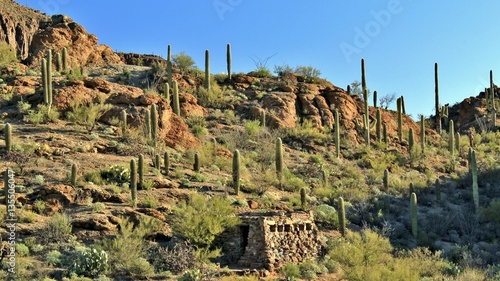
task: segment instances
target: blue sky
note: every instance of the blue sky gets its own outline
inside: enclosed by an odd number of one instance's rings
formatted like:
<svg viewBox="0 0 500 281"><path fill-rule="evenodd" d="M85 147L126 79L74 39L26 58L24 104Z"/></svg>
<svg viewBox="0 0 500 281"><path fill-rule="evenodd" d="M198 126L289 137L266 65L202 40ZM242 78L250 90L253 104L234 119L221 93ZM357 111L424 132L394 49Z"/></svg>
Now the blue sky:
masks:
<svg viewBox="0 0 500 281"><path fill-rule="evenodd" d="M173 54L184 51L194 59L199 67L203 69L204 51L209 48L211 55L211 72L217 73L226 71L225 56L226 44L231 43L232 47L234 72L250 72L256 68L252 58L262 60L276 53L268 62L267 66L273 71L275 65L310 65L320 70L322 77L343 88L355 80L361 80L360 59L365 57L368 89L377 90L379 97L391 93L404 96L407 112L416 119L418 114L430 115L434 109L434 63L439 62L439 70L441 102L453 104L476 94L489 85L489 69L493 70L500 82L500 64L497 13L500 8L500 1L423 1L401 0L367 1L354 0L350 1L320 0L315 1L211 0L155 1L151 0L135 1L126 0L114 1L28 0L28 5L50 15L59 13L68 15L98 37L99 43L106 44L116 51L157 54L166 57L167 44L171 44Z"/></svg>

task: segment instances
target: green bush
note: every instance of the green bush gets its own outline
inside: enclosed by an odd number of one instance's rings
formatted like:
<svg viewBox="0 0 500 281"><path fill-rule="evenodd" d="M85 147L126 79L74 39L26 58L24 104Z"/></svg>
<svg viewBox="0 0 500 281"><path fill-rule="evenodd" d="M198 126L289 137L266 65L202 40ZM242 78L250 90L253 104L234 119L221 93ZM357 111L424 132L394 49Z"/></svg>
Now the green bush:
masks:
<svg viewBox="0 0 500 281"><path fill-rule="evenodd" d="M109 183L121 184L130 181L130 172L128 168L123 166L115 165L114 165L107 169L105 169L100 171L100 178L105 181ZM93 183L100 184L96 182L95 182Z"/></svg>
<svg viewBox="0 0 500 281"><path fill-rule="evenodd" d="M52 107L49 112L49 107L45 104L37 104L37 109L33 110L28 110L27 122L31 123L35 125L38 125L42 123L52 122L56 122L59 118L60 114L55 107Z"/></svg>
<svg viewBox="0 0 500 281"><path fill-rule="evenodd" d="M96 126L98 120L108 111L112 108L111 104L98 103L94 103L87 105L82 103L78 102L72 106L72 110L66 113L67 117L70 122L74 122L84 126L90 134Z"/></svg>
<svg viewBox="0 0 500 281"><path fill-rule="evenodd" d="M180 70L183 75L192 68L195 64L194 60L188 55L183 52L178 53L180 54L176 54L172 56L172 61L178 66Z"/></svg>
<svg viewBox="0 0 500 281"><path fill-rule="evenodd" d="M329 205L325 204L321 204L321 205L314 206L312 209L316 222L316 223L333 228L334 229L338 229L339 225L337 212L335 208Z"/></svg>
<svg viewBox="0 0 500 281"><path fill-rule="evenodd" d="M287 279L288 280L292 281L297 280L301 276L299 267L297 264L293 263L287 263L281 270L283 274Z"/></svg>
<svg viewBox="0 0 500 281"><path fill-rule="evenodd" d="M43 231L43 237L50 242L66 242L71 235L72 230L72 226L69 218L67 214L56 213L49 219Z"/></svg>
<svg viewBox="0 0 500 281"><path fill-rule="evenodd" d="M499 198L495 198L489 203L491 204L487 207L482 209L482 213L485 219L485 220L500 223L500 215L499 217L500 211L500 200Z"/></svg>
<svg viewBox="0 0 500 281"><path fill-rule="evenodd" d="M8 64L13 62L17 62L18 60L17 58L15 49L10 46L7 42L1 40L0 45L0 68L2 68Z"/></svg>
<svg viewBox="0 0 500 281"><path fill-rule="evenodd" d="M202 195L195 193L190 195L189 200L180 202L173 211L173 215L172 228L175 234L184 238L199 249L208 249L218 234L222 233L225 229L237 225L239 221L235 215L235 211L231 206L229 201L221 197L214 197L208 200Z"/></svg>
<svg viewBox="0 0 500 281"><path fill-rule="evenodd" d="M61 266L62 264L62 259L61 261L62 255L58 250L53 250L49 252L48 252L45 257L45 260L49 265L54 266Z"/></svg>
<svg viewBox="0 0 500 281"><path fill-rule="evenodd" d="M19 243L17 244L15 244L15 249L17 253L20 257L23 257L28 256L30 251L29 250L28 246L24 245L26 244Z"/></svg>

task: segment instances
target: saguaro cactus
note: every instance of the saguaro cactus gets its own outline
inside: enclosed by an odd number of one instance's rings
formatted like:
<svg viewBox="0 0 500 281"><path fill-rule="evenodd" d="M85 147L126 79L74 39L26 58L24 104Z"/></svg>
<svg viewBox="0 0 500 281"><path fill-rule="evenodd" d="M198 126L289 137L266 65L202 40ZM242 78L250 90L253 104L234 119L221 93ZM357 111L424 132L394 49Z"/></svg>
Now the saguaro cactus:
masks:
<svg viewBox="0 0 500 281"><path fill-rule="evenodd" d="M388 144L388 139L387 126L384 122L383 125L383 142L386 144Z"/></svg>
<svg viewBox="0 0 500 281"><path fill-rule="evenodd" d="M167 102L168 105L169 103L169 106L171 101L170 92L170 85L169 83L165 83L164 92L164 96Z"/></svg>
<svg viewBox="0 0 500 281"><path fill-rule="evenodd" d="M497 112L495 102L495 86L493 82L493 73L491 69L490 72L490 87L489 91L486 91L486 98L487 110L490 115L491 113L491 126L493 131L497 130L496 129L496 116Z"/></svg>
<svg viewBox="0 0 500 281"><path fill-rule="evenodd" d="M198 173L199 171L200 173L200 153L198 152L197 151L194 155L194 161L193 170Z"/></svg>
<svg viewBox="0 0 500 281"><path fill-rule="evenodd" d="M303 186L300 190L301 206L302 210L305 210L306 208L306 190Z"/></svg>
<svg viewBox="0 0 500 281"><path fill-rule="evenodd" d="M276 141L275 161L277 177L281 188L281 186L283 179L283 172L284 168L283 157L283 153L282 142L281 138L278 137Z"/></svg>
<svg viewBox="0 0 500 281"><path fill-rule="evenodd" d="M479 203L478 182L478 170L477 166L476 155L474 150L471 150L471 154L470 156L471 160L470 162L470 166L472 177L472 185L473 199L476 212L479 212Z"/></svg>
<svg viewBox="0 0 500 281"><path fill-rule="evenodd" d="M329 183L328 182L328 175L327 171L323 169L322 171L321 169L321 176L322 184L324 188L328 187Z"/></svg>
<svg viewBox="0 0 500 281"><path fill-rule="evenodd" d="M435 182L435 189L436 199L438 202L441 201L441 185L439 179L436 179Z"/></svg>
<svg viewBox="0 0 500 281"><path fill-rule="evenodd" d="M173 108L173 112L180 117L180 105L179 100L178 85L177 81L174 81L173 84L173 105L172 103Z"/></svg>
<svg viewBox="0 0 500 281"><path fill-rule="evenodd" d="M144 114L145 124L145 133L146 139L147 141L151 140L151 135L152 137L151 130L151 115L150 110L146 110Z"/></svg>
<svg viewBox="0 0 500 281"><path fill-rule="evenodd" d="M410 197L410 211L411 223L412 235L415 237L417 237L418 233L418 229L417 212L417 197L415 193L412 193Z"/></svg>
<svg viewBox="0 0 500 281"><path fill-rule="evenodd" d="M126 110L122 110L121 113L121 118L120 116L121 122L121 127L122 135L125 136L127 135L127 114Z"/></svg>
<svg viewBox="0 0 500 281"><path fill-rule="evenodd" d="M335 109L334 113L335 131L335 138L336 156L338 158L340 158L340 129L339 114L338 109Z"/></svg>
<svg viewBox="0 0 500 281"><path fill-rule="evenodd" d="M231 50L231 46L228 42L227 47L227 63L228 79L231 80L232 78L232 57Z"/></svg>
<svg viewBox="0 0 500 281"><path fill-rule="evenodd" d="M47 51L47 63L46 67L47 73L46 77L47 81L48 96L46 102L46 104L50 107L52 103L52 96L53 92L52 83L52 52L49 48Z"/></svg>
<svg viewBox="0 0 500 281"><path fill-rule="evenodd" d="M130 162L130 185L132 200L132 204L133 208L136 208L137 206L137 174L136 163L134 159L133 158Z"/></svg>
<svg viewBox="0 0 500 281"><path fill-rule="evenodd" d="M378 94L377 91L374 91L373 94L373 107L377 108L377 98Z"/></svg>
<svg viewBox="0 0 500 281"><path fill-rule="evenodd" d="M56 53L56 70L57 72L61 72L62 70L62 60L61 55L60 53Z"/></svg>
<svg viewBox="0 0 500 281"><path fill-rule="evenodd" d="M363 94L364 96L364 102L365 112L362 116L363 120L362 119L363 124L361 125L356 118L355 123L357 128L360 130L364 132L364 137L366 141L368 148L370 145L370 130L374 128L376 126L377 120L373 120L373 121L370 125L370 120L368 102L368 94L366 90L365 90Z"/></svg>
<svg viewBox="0 0 500 281"><path fill-rule="evenodd" d="M155 163L155 169L160 170L161 170L161 156L158 154L155 155L155 160L154 165Z"/></svg>
<svg viewBox="0 0 500 281"><path fill-rule="evenodd" d="M344 237L346 234L346 222L345 209L343 197L339 197L338 208L338 214L339 226L339 230L342 236Z"/></svg>
<svg viewBox="0 0 500 281"><path fill-rule="evenodd" d="M377 108L376 117L376 134L378 142L381 142L382 140L382 121L381 112L380 108Z"/></svg>
<svg viewBox="0 0 500 281"><path fill-rule="evenodd" d="M144 169L145 171L144 162L144 157L141 153L138 158L138 165L139 183L139 187L142 188L144 187Z"/></svg>
<svg viewBox="0 0 500 281"><path fill-rule="evenodd" d="M413 128L410 128L409 131L408 141L409 143L409 149L411 155L414 145L414 135Z"/></svg>
<svg viewBox="0 0 500 281"><path fill-rule="evenodd" d="M170 167L169 153L168 152L164 152L164 165L165 175L168 175Z"/></svg>
<svg viewBox="0 0 500 281"><path fill-rule="evenodd" d="M172 82L172 68L171 51L171 45L169 44L167 48L167 80L169 85L173 85Z"/></svg>
<svg viewBox="0 0 500 281"><path fill-rule="evenodd" d="M170 43L167 47L167 61L171 61L171 46Z"/></svg>
<svg viewBox="0 0 500 281"><path fill-rule="evenodd" d="M62 50L62 69L63 71L67 71L68 67L68 58L67 49L65 46Z"/></svg>
<svg viewBox="0 0 500 281"><path fill-rule="evenodd" d="M361 64L362 80L362 91L364 95L365 91L367 92L366 78L365 67L365 62L363 57L361 60Z"/></svg>
<svg viewBox="0 0 500 281"><path fill-rule="evenodd" d="M71 169L71 185L74 187L76 187L77 177L77 167L76 163L73 163Z"/></svg>
<svg viewBox="0 0 500 281"><path fill-rule="evenodd" d="M423 153L425 150L425 141L426 143L425 134L425 120L424 115L421 115L420 124L420 134L421 148Z"/></svg>
<svg viewBox="0 0 500 281"><path fill-rule="evenodd" d="M438 69L438 65L436 62L435 64L434 70L435 74L435 111L436 109L435 118L435 128L438 134L440 135L441 133L441 112L439 100L439 92Z"/></svg>
<svg viewBox="0 0 500 281"><path fill-rule="evenodd" d="M451 120L449 122L449 150L452 157L454 156L455 148L455 137L454 126L454 122L455 121Z"/></svg>
<svg viewBox="0 0 500 281"><path fill-rule="evenodd" d="M402 122L403 124L402 115L402 100L403 99L399 98L397 100L397 109L398 127L398 137L400 142L403 141L403 137Z"/></svg>
<svg viewBox="0 0 500 281"><path fill-rule="evenodd" d="M12 150L12 126L10 123L6 123L4 130L5 141L6 147L6 151L9 152Z"/></svg>
<svg viewBox="0 0 500 281"><path fill-rule="evenodd" d="M263 110L262 109L261 114L260 118L261 116L260 124L262 127L266 127L266 114L265 110Z"/></svg>
<svg viewBox="0 0 500 281"><path fill-rule="evenodd" d="M155 104L152 104L151 107L150 112L151 130L151 135L153 142L153 143L156 147L158 132L158 116L157 109Z"/></svg>
<svg viewBox="0 0 500 281"><path fill-rule="evenodd" d="M383 178L383 182L384 190L387 192L389 189L389 173L388 169L385 169L384 172Z"/></svg>
<svg viewBox="0 0 500 281"><path fill-rule="evenodd" d="M208 91L211 89L210 80L210 57L209 50L206 50L205 53L205 87Z"/></svg>
<svg viewBox="0 0 500 281"><path fill-rule="evenodd" d="M239 193L240 185L240 155L239 150L236 149L233 154L233 167L232 165L233 187L236 195L240 194Z"/></svg>

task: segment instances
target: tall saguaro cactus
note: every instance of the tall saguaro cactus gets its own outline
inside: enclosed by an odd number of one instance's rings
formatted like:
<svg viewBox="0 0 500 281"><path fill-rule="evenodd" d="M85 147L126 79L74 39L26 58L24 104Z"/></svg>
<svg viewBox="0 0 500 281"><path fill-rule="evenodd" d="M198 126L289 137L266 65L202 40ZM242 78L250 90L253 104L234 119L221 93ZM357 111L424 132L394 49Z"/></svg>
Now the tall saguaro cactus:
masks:
<svg viewBox="0 0 500 281"><path fill-rule="evenodd" d="M490 71L490 87L489 91L486 92L486 98L487 110L491 115L491 126L493 131L497 130L496 129L496 116L497 112L495 102L495 86L493 82L493 73L491 69Z"/></svg>
<svg viewBox="0 0 500 281"><path fill-rule="evenodd" d="M402 123L403 123L402 116L402 100L403 99L399 98L397 100L397 109L398 127L398 135L399 141L401 141L403 140L403 136Z"/></svg>
<svg viewBox="0 0 500 281"><path fill-rule="evenodd" d="M140 153L138 160L138 165L139 183L139 187L142 188L144 187L144 169L145 171L144 162L144 156L141 154Z"/></svg>
<svg viewBox="0 0 500 281"><path fill-rule="evenodd" d="M474 150L471 150L470 157L470 163L472 178L472 185L473 199L476 212L476 213L479 212L479 202L478 181L478 170L476 158L476 154Z"/></svg>
<svg viewBox="0 0 500 281"><path fill-rule="evenodd" d="M172 67L171 50L171 45L169 44L167 48L167 80L169 85L173 85L172 82Z"/></svg>
<svg viewBox="0 0 500 281"><path fill-rule="evenodd" d="M233 187L236 195L240 194L239 193L240 185L240 168L241 170L240 164L241 166L240 155L239 150L236 149L233 154L232 177L233 175Z"/></svg>
<svg viewBox="0 0 500 281"><path fill-rule="evenodd" d="M228 42L227 47L227 63L228 79L231 80L232 78L232 57L231 50L231 46Z"/></svg>
<svg viewBox="0 0 500 281"><path fill-rule="evenodd" d="M364 95L365 91L367 92L366 78L365 67L365 62L363 57L361 60L361 64L362 80L362 91Z"/></svg>
<svg viewBox="0 0 500 281"><path fill-rule="evenodd" d="M173 112L180 117L180 105L179 100L178 85L177 81L174 81L173 84Z"/></svg>
<svg viewBox="0 0 500 281"><path fill-rule="evenodd" d="M409 149L411 155L414 145L414 135L413 128L410 128L409 131L409 135L408 137Z"/></svg>
<svg viewBox="0 0 500 281"><path fill-rule="evenodd" d="M6 151L9 152L12 150L12 126L10 123L6 123L4 130L5 141L6 147Z"/></svg>
<svg viewBox="0 0 500 281"><path fill-rule="evenodd" d="M154 146L156 146L158 134L158 116L157 109L155 104L152 104L150 108L150 113L151 131L151 137L153 141Z"/></svg>
<svg viewBox="0 0 500 281"><path fill-rule="evenodd" d="M338 212L339 230L340 232L343 237L346 235L346 224L345 207L343 197L339 197L338 208Z"/></svg>
<svg viewBox="0 0 500 281"><path fill-rule="evenodd" d="M439 180L438 177L435 181L435 189L436 199L438 202L441 201L441 185Z"/></svg>
<svg viewBox="0 0 500 281"><path fill-rule="evenodd" d="M439 90L438 71L438 65L436 62L435 65L434 69L435 75L435 111L436 109L435 118L435 128L438 134L441 135L441 120L442 116L441 111L439 100Z"/></svg>
<svg viewBox="0 0 500 281"><path fill-rule="evenodd" d="M56 53L56 70L57 72L61 72L62 70L62 60L61 55L60 53Z"/></svg>
<svg viewBox="0 0 500 281"><path fill-rule="evenodd" d="M211 89L210 80L210 57L209 50L206 50L205 53L205 87L208 91L209 90Z"/></svg>
<svg viewBox="0 0 500 281"><path fill-rule="evenodd" d="M145 132L146 140L149 142L151 139L152 134L151 133L151 114L150 110L146 110L144 114L145 122Z"/></svg>
<svg viewBox="0 0 500 281"><path fill-rule="evenodd" d="M376 115L376 134L377 140L379 143L382 142L382 121L381 112L380 108L377 108Z"/></svg>
<svg viewBox="0 0 500 281"><path fill-rule="evenodd" d="M71 185L74 187L76 187L77 177L77 167L76 163L73 163L71 169Z"/></svg>
<svg viewBox="0 0 500 281"><path fill-rule="evenodd" d="M306 189L303 187L302 186L300 190L301 206L302 210L305 210L306 208Z"/></svg>
<svg viewBox="0 0 500 281"><path fill-rule="evenodd" d="M127 113L125 109L121 111L121 118L120 116L121 122L121 126L122 136L126 136L127 134Z"/></svg>
<svg viewBox="0 0 500 281"><path fill-rule="evenodd" d="M383 179L383 183L384 189L387 193L389 189L389 173L388 169L385 169L384 172Z"/></svg>
<svg viewBox="0 0 500 281"><path fill-rule="evenodd" d="M164 92L164 96L167 102L167 104L171 105L170 104L171 100L170 93L170 85L167 81L167 83L165 83Z"/></svg>
<svg viewBox="0 0 500 281"><path fill-rule="evenodd" d="M415 237L417 237L418 233L418 229L417 212L417 197L415 193L411 193L410 200L410 213L411 223L412 235Z"/></svg>
<svg viewBox="0 0 500 281"><path fill-rule="evenodd" d="M197 151L194 155L194 161L193 170L198 173L199 171L200 173L200 153L198 152Z"/></svg>
<svg viewBox="0 0 500 281"><path fill-rule="evenodd" d="M47 72L46 79L47 77L48 96L48 100L46 100L46 103L50 106L52 103L52 96L53 92L52 83L52 52L49 48L47 51L47 67L46 65Z"/></svg>
<svg viewBox="0 0 500 281"><path fill-rule="evenodd" d="M454 155L455 149L455 137L454 122L455 121L451 120L449 122L449 148L450 154L453 158Z"/></svg>
<svg viewBox="0 0 500 281"><path fill-rule="evenodd" d="M420 134L421 148L423 153L425 150L425 141L426 143L425 134L425 120L424 115L421 115L420 122Z"/></svg>
<svg viewBox="0 0 500 281"><path fill-rule="evenodd" d="M62 50L62 69L63 71L67 71L68 67L68 60L67 47L64 47Z"/></svg>
<svg viewBox="0 0 500 281"><path fill-rule="evenodd" d="M366 89L363 94L364 96L364 102L365 112L362 116L363 120L361 125L357 119L355 121L356 127L364 133L364 137L368 147L370 146L370 130L376 127L377 120L373 120L370 124L369 108L368 103L368 93Z"/></svg>
<svg viewBox="0 0 500 281"><path fill-rule="evenodd" d="M335 130L334 135L335 133L335 138L336 156L338 158L340 158L340 129L339 114L338 109L335 109L334 114Z"/></svg>
<svg viewBox="0 0 500 281"><path fill-rule="evenodd" d="M168 175L170 167L170 163L169 154L168 152L164 152L164 165L165 175Z"/></svg>
<svg viewBox="0 0 500 281"><path fill-rule="evenodd" d="M373 94L373 107L377 108L377 101L378 95L377 91L374 91Z"/></svg>
<svg viewBox="0 0 500 281"><path fill-rule="evenodd" d="M283 173L284 167L283 156L282 139L278 137L276 140L275 162L277 176L280 186L281 187L283 179Z"/></svg>
<svg viewBox="0 0 500 281"><path fill-rule="evenodd" d="M137 206L137 174L136 163L134 159L133 158L130 162L130 187L131 191L132 203L133 208L136 208Z"/></svg>

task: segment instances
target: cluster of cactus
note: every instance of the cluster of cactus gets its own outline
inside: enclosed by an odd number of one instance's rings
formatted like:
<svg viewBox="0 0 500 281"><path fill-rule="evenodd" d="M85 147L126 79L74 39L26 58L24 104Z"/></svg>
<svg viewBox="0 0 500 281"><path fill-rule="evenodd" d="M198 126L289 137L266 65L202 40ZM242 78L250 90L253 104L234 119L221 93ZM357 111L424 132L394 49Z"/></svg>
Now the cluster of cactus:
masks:
<svg viewBox="0 0 500 281"><path fill-rule="evenodd" d="M177 81L174 81L173 84L173 98L172 105L173 111L176 115L180 116L180 107L179 98L178 85Z"/></svg>
<svg viewBox="0 0 500 281"><path fill-rule="evenodd" d="M275 162L277 176L279 183L280 187L282 186L284 165L283 158L283 156L282 139L278 137L276 140Z"/></svg>
<svg viewBox="0 0 500 281"><path fill-rule="evenodd" d="M137 174L136 163L134 159L133 158L130 162L130 187L131 191L132 203L133 208L136 208L137 206Z"/></svg>
<svg viewBox="0 0 500 281"><path fill-rule="evenodd" d="M233 154L232 172L233 182L233 187L236 195L240 194L239 193L240 185L240 164L241 166L240 155L239 150L236 149Z"/></svg>
<svg viewBox="0 0 500 281"><path fill-rule="evenodd" d="M9 152L12 150L12 126L10 123L6 123L4 130L5 142L6 151Z"/></svg>
<svg viewBox="0 0 500 281"><path fill-rule="evenodd" d="M232 78L232 57L231 50L231 46L228 42L227 47L227 63L228 79L231 80Z"/></svg>
<svg viewBox="0 0 500 281"><path fill-rule="evenodd" d="M492 129L495 130L496 128L496 116L497 112L495 102L495 86L493 82L493 73L491 69L490 71L490 86L489 91L485 89L486 102L487 108L487 112L492 115L491 116L491 121Z"/></svg>
<svg viewBox="0 0 500 281"><path fill-rule="evenodd" d="M339 114L338 109L335 109L334 114L335 130L334 135L335 133L335 138L336 156L338 158L340 158L340 129Z"/></svg>
<svg viewBox="0 0 500 281"><path fill-rule="evenodd" d="M56 70L59 72L66 72L67 70L67 49L65 46L62 50L62 56L61 53L56 53Z"/></svg>
<svg viewBox="0 0 500 281"><path fill-rule="evenodd" d="M210 91L211 87L210 78L210 55L209 50L206 50L205 53L205 89L209 91Z"/></svg>
<svg viewBox="0 0 500 281"><path fill-rule="evenodd" d="M415 193L413 191L410 196L410 211L411 225L412 235L416 238L418 234L418 230L417 211L417 197Z"/></svg>

